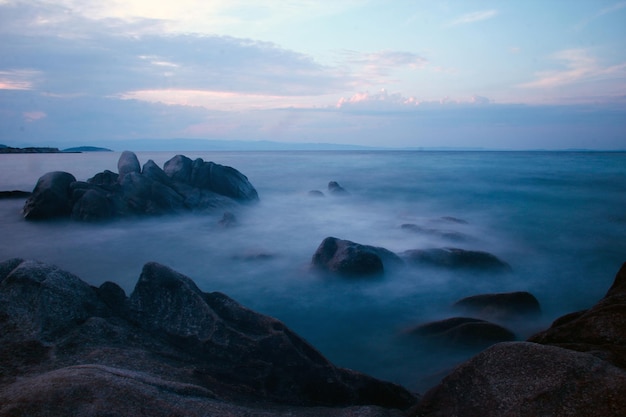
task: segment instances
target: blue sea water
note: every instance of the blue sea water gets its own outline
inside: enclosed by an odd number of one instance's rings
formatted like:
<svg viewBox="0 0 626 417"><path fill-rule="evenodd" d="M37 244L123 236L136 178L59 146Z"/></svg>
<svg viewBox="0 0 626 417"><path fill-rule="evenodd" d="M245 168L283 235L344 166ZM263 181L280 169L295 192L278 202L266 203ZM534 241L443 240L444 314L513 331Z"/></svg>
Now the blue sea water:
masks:
<svg viewBox="0 0 626 417"><path fill-rule="evenodd" d="M501 152L307 151L303 152L184 152L187 156L232 166L244 173L258 190L261 204L237 211L239 226L230 230L218 227L222 212L117 221L103 224L84 224L72 222L25 222L19 213L24 200L0 200L0 259L23 257L54 263L96 286L109 279L131 292L145 262L157 261L191 277L205 291L222 291L248 307L282 320L338 365L354 369L422 391L437 379L430 378L472 355L473 351L442 352L407 338L404 331L414 325L455 315L450 304L463 297L487 292L530 291L539 299L544 314L538 319L508 324L521 340L550 324L557 316L591 306L605 294L621 264L626 261L626 153L572 152ZM325 279L310 272L308 266L317 246L327 235L397 251L422 248L451 247L489 251L512 265L512 274L482 274L417 267L393 271L378 280ZM0 190L31 190L40 175L53 170L69 171L82 181L105 169L115 171L119 153L0 155ZM462 234L466 239L457 241L439 233L412 233L399 227L408 222L433 230ZM137 152L142 164L151 158L160 166L177 152ZM331 197L325 190L332 179L351 192L348 197ZM307 191L318 189L326 193L325 198L312 198ZM462 219L465 223L450 221L443 217Z"/></svg>

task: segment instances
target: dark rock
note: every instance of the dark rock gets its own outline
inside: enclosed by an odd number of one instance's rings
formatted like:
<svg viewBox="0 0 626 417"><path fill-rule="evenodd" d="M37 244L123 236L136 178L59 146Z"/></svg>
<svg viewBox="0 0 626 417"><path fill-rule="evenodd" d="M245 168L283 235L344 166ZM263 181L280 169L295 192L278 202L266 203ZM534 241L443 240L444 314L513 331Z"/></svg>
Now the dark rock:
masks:
<svg viewBox="0 0 626 417"><path fill-rule="evenodd" d="M578 351L591 353L620 367L626 369L626 262L616 275L614 283L605 296L597 304L585 311L569 314L556 320L550 328L531 337L529 341L537 343L553 345Z"/></svg>
<svg viewBox="0 0 626 417"><path fill-rule="evenodd" d="M318 190L312 190L308 192L308 195L312 197L323 197L325 196L323 192Z"/></svg>
<svg viewBox="0 0 626 417"><path fill-rule="evenodd" d="M483 320L473 318L461 317L456 317L424 324L410 330L408 334L413 334L445 346L453 348L484 348L499 342L515 340L515 335L509 330L499 325Z"/></svg>
<svg viewBox="0 0 626 417"><path fill-rule="evenodd" d="M321 271L335 273L340 275L349 277L370 276L379 276L383 274L386 267L398 266L404 264L398 256L384 248L363 245L346 240L342 240L332 237L327 237L320 244L312 258L312 266L316 269Z"/></svg>
<svg viewBox="0 0 626 417"><path fill-rule="evenodd" d="M17 190L12 190L10 191L0 191L0 199L9 199L26 198L30 196L31 194L30 192Z"/></svg>
<svg viewBox="0 0 626 417"><path fill-rule="evenodd" d="M431 249L420 249L404 251L401 256L411 263L429 265L457 269L468 269L480 271L510 272L511 268L509 264L501 260L492 254L481 251L476 251L453 248L435 248Z"/></svg>
<svg viewBox="0 0 626 417"><path fill-rule="evenodd" d="M438 416L496 417L505 416L626 416L626 372L591 355L554 347L524 342L511 342L494 345L457 368L438 385L427 393L413 415L433 417Z"/></svg>
<svg viewBox="0 0 626 417"><path fill-rule="evenodd" d="M470 240L468 236L460 232L452 231L441 230L429 228L425 228L415 224L408 223L401 225L401 229L414 233L427 235L434 236L456 241L465 241Z"/></svg>
<svg viewBox="0 0 626 417"><path fill-rule="evenodd" d="M164 266L153 263L146 264L130 298L116 284L106 283L98 288L89 286L73 275L46 264L14 259L0 263L0 415L132 415L136 412L152 415L195 415L268 416L261 410L276 409L294 415L353 415L362 415L390 415L395 414L379 407L406 409L415 404L416 398L401 387L355 372L335 367L310 345L276 319L253 312L221 293L204 293L188 278Z"/></svg>
<svg viewBox="0 0 626 417"><path fill-rule="evenodd" d="M486 294L476 295L464 298L454 303L453 307L481 317L500 319L511 319L537 316L541 314L541 309L537 298L528 292L511 292L507 293Z"/></svg>
<svg viewBox="0 0 626 417"><path fill-rule="evenodd" d="M122 181L127 174L132 173L141 174L141 167L138 159L135 153L128 151L124 151L120 156L117 166L118 170L119 177L119 181Z"/></svg>
<svg viewBox="0 0 626 417"><path fill-rule="evenodd" d="M72 209L70 201L71 194L70 183L77 181L73 175L66 172L55 171L43 175L38 181L31 195L26 201L23 210L24 218L31 220L46 219L68 216Z"/></svg>
<svg viewBox="0 0 626 417"><path fill-rule="evenodd" d="M169 214L192 210L196 211L229 208L240 203L258 201L258 194L245 176L235 169L199 159L192 162L189 158L178 155L166 163L164 171L150 159L141 170L136 154L125 150L120 157L118 163L119 175L107 170L97 174L86 182L77 182L71 174L63 173L49 173L42 177L33 193L24 206L24 216L28 219L72 216L74 220L100 220L128 216ZM67 176L65 184L61 180L62 174Z"/></svg>
<svg viewBox="0 0 626 417"><path fill-rule="evenodd" d="M442 219L440 220L451 223L464 224L468 224L468 222L462 219L450 216L445 216L440 218Z"/></svg>
<svg viewBox="0 0 626 417"><path fill-rule="evenodd" d="M328 185L328 192L332 195L340 196L347 195L349 194L347 190L346 190L335 181L330 181Z"/></svg>
<svg viewBox="0 0 626 417"><path fill-rule="evenodd" d="M230 212L225 212L222 218L218 223L221 227L227 228L236 227L238 223L236 218L234 214Z"/></svg>

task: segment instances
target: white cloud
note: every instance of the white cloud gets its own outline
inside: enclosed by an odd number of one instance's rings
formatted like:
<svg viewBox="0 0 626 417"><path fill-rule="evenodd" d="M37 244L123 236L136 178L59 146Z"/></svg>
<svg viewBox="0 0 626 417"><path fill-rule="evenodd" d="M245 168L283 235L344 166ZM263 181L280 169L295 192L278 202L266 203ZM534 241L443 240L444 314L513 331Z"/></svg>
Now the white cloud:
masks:
<svg viewBox="0 0 626 417"><path fill-rule="evenodd" d="M30 123L43 119L47 117L47 113L40 111L30 111L28 112L23 112L22 114L25 122Z"/></svg>
<svg viewBox="0 0 626 417"><path fill-rule="evenodd" d="M383 112L392 111L406 111L425 108L432 108L469 106L486 105L490 103L490 99L481 96L475 95L466 99L453 99L446 97L436 101L428 100L420 100L413 96L407 97L400 93L395 93L389 94L386 89L382 89L376 93L363 92L357 93L347 98L342 96L336 104L336 108L346 110L369 111L379 111Z"/></svg>
<svg viewBox="0 0 626 417"><path fill-rule="evenodd" d="M463 15L449 22L446 26L454 26L472 23L485 20L490 19L494 17L498 14L498 10L487 10L474 12Z"/></svg>
<svg viewBox="0 0 626 417"><path fill-rule="evenodd" d="M626 80L626 63L622 63L609 66L603 66L599 64L596 59L583 49L569 49L558 52L552 56L553 59L564 63L565 68L538 72L535 80L519 85L523 88L551 88L610 77L622 78Z"/></svg>
<svg viewBox="0 0 626 417"><path fill-rule="evenodd" d="M33 89L37 81L41 76L41 72L33 69L10 69L8 70L0 70L0 90L29 90Z"/></svg>

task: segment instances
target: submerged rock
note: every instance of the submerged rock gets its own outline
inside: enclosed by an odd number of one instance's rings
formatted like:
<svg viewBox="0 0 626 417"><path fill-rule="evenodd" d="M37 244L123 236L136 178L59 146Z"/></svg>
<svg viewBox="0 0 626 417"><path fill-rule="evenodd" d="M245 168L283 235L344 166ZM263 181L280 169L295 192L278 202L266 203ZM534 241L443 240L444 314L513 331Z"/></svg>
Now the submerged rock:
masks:
<svg viewBox="0 0 626 417"><path fill-rule="evenodd" d="M135 153L124 151L118 161L118 174L107 170L94 176L85 182L77 181L71 174L63 172L48 173L41 177L31 196L25 203L23 211L25 219L46 219L58 217L71 217L76 220L89 221L131 216L172 214L193 210L225 209L240 203L253 203L258 201L258 195L255 189L245 176L236 169L200 159L193 161L179 154L167 162L163 170L150 160L141 168Z"/></svg>
<svg viewBox="0 0 626 417"><path fill-rule="evenodd" d="M431 249L421 249L409 250L402 253L401 256L409 262L415 264L420 264L457 269L467 269L479 271L510 272L511 268L509 264L501 260L494 255L487 252L479 251L467 250L456 248L435 248Z"/></svg>
<svg viewBox="0 0 626 417"><path fill-rule="evenodd" d="M340 185L335 181L330 181L328 185L328 192L332 195L340 196L344 196L349 194L347 190L346 190Z"/></svg>
<svg viewBox="0 0 626 417"><path fill-rule="evenodd" d="M403 264L401 259L394 253L384 248L358 244L347 240L343 240L333 237L327 237L322 242L317 249L312 258L311 264L316 270L333 273L347 277L356 277L379 276L383 274L386 267L391 267Z"/></svg>
<svg viewBox="0 0 626 417"><path fill-rule="evenodd" d="M418 336L447 347L456 348L484 348L499 342L516 340L513 332L499 325L483 320L473 318L461 317L454 317L448 319L427 323L416 327L407 333Z"/></svg>
<svg viewBox="0 0 626 417"><path fill-rule="evenodd" d="M535 317L541 315L541 310L539 302L536 297L528 292L521 291L518 292L487 294L476 295L464 298L454 303L453 307L457 309L483 317L501 319L511 319L527 317Z"/></svg>
<svg viewBox="0 0 626 417"><path fill-rule="evenodd" d="M146 264L130 298L116 284L106 283L98 288L92 287L73 275L50 265L17 259L0 262L0 368L3 372L0 382L0 415L128 415L136 412L139 400L143 414L152 409L151 415L204 415L211 410L233 416L255 415L265 408L280 407L297 415L308 412L305 407L333 407L328 415L342 415L337 407L360 406L376 415L387 415L380 407L391 409L408 409L417 399L402 387L375 379L366 375L334 366L313 347L278 320L249 310L224 294L203 292L187 277L157 263Z"/></svg>

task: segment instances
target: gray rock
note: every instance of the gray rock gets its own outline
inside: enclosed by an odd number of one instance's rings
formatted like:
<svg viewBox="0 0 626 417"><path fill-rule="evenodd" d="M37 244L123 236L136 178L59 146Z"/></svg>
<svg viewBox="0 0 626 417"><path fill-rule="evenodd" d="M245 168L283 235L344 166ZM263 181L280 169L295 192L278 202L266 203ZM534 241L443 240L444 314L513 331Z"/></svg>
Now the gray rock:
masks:
<svg viewBox="0 0 626 417"><path fill-rule="evenodd" d="M136 154L130 151L124 151L120 156L117 166L118 170L119 177L119 181L122 181L127 174L132 173L141 174L141 166L137 157Z"/></svg>
<svg viewBox="0 0 626 417"><path fill-rule="evenodd" d="M590 355L556 347L524 342L508 342L494 345L457 368L438 385L427 393L413 415L433 417L438 416L494 417L509 416L626 416L626 371Z"/></svg>
<svg viewBox="0 0 626 417"><path fill-rule="evenodd" d="M173 180L178 182L187 183L187 184L191 182L192 165L193 163L191 159L185 156L181 155L177 155L164 163L164 172Z"/></svg>
<svg viewBox="0 0 626 417"><path fill-rule="evenodd" d="M31 195L26 201L23 208L23 217L29 220L34 220L55 218L69 216L72 210L70 185L77 180L72 174L66 172L56 171L50 172L40 177Z"/></svg>
<svg viewBox="0 0 626 417"><path fill-rule="evenodd" d="M478 271L507 272L511 272L511 268L509 264L501 260L494 255L487 252L479 251L467 250L456 248L434 248L432 249L419 249L406 251L401 254L402 258L406 259L409 263L435 266L456 269L466 269Z"/></svg>
<svg viewBox="0 0 626 417"><path fill-rule="evenodd" d="M410 330L409 333L451 348L485 348L499 342L516 340L513 332L499 325L483 320L473 318L461 317L454 317L447 319L423 324Z"/></svg>
<svg viewBox="0 0 626 417"><path fill-rule="evenodd" d="M482 317L488 318L501 319L531 318L541 315L541 310L539 302L530 292L521 291L505 293L483 294L466 297L454 303L453 307L460 310Z"/></svg>
<svg viewBox="0 0 626 417"><path fill-rule="evenodd" d="M379 276L383 274L386 267L391 267L398 266L403 264L402 260L392 252L384 248L358 244L347 240L343 240L333 237L327 237L322 242L317 249L312 258L311 264L314 269L325 272L335 273L342 276L349 277Z"/></svg>

